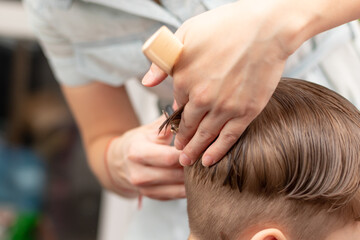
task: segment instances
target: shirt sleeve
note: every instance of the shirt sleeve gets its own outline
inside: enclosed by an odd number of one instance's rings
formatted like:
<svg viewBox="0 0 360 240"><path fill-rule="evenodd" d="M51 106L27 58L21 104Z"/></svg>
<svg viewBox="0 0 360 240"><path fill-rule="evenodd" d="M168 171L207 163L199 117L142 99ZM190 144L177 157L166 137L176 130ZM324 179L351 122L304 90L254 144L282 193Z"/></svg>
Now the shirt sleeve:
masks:
<svg viewBox="0 0 360 240"><path fill-rule="evenodd" d="M51 23L51 19L46 12L46 8L36 8L28 1L24 1L24 6L27 11L29 20L31 25L50 64L50 66L56 78L61 84L69 86L78 86L90 83L92 79L78 71L76 67L76 62L74 54L74 50L70 41L65 37L61 35Z"/></svg>

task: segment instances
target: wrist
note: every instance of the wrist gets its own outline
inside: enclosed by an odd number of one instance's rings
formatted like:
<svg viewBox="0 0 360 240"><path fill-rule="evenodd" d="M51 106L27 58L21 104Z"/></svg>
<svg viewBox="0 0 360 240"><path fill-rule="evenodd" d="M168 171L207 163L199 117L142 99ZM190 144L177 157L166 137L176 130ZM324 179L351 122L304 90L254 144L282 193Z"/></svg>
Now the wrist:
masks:
<svg viewBox="0 0 360 240"><path fill-rule="evenodd" d="M328 0L274 0L269 2L274 4L269 17L275 22L274 25L279 27L279 40L287 53L291 54L300 47L302 43L314 36L322 32L356 19L360 17L360 1L344 0L340 5L338 1Z"/></svg>
<svg viewBox="0 0 360 240"><path fill-rule="evenodd" d="M111 169L112 167L109 161L118 159L120 162L121 158L117 156L116 152L117 152L115 148L120 145L121 147L121 143L118 142L121 141L121 137L116 136L108 140L108 141L107 145L105 149L103 161L104 163L104 167L108 184L107 184L106 188L121 195L122 196L131 198L139 196L138 195L138 191L132 186L128 184L124 184L123 182L116 181L116 180L112 175L113 170Z"/></svg>
<svg viewBox="0 0 360 240"><path fill-rule="evenodd" d="M312 29L313 24L319 17L317 13L312 11L304 6L298 6L303 4L303 2L296 0L239 0L231 7L235 21L231 28L235 29L240 26L239 32L242 34L246 32L250 34L256 33L252 37L256 42L271 45L273 51L277 52L279 57L286 59L290 55L305 41L310 38L315 30Z"/></svg>
<svg viewBox="0 0 360 240"><path fill-rule="evenodd" d="M324 0L241 0L234 3L235 15L236 20L234 26L238 25L239 21L244 21L249 23L249 25L258 31L257 40L266 41L272 38L276 39L285 57L289 56L305 41L319 33L360 17L360 3L353 3L360 1L345 0L341 6L334 1Z"/></svg>
<svg viewBox="0 0 360 240"><path fill-rule="evenodd" d="M286 1L280 0L282 7L278 9L277 15L278 21L283 21L281 25L281 29L279 32L279 36L278 38L282 47L287 54L290 55L296 51L304 42L314 36L321 31L317 29L318 23L322 17L320 12L309 7L309 6L305 3L309 1L296 1L298 0Z"/></svg>
<svg viewBox="0 0 360 240"><path fill-rule="evenodd" d="M316 5L321 1L317 0L274 0L275 3L269 17L271 18L274 26L277 27L277 37L281 47L288 56L294 52L307 40L320 32L319 23L323 21L323 16L321 8Z"/></svg>

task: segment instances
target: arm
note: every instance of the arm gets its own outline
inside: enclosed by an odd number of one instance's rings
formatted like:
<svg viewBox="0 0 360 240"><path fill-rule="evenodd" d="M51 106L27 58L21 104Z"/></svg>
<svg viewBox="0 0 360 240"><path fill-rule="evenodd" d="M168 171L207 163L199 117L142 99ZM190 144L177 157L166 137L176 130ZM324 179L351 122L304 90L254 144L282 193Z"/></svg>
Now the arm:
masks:
<svg viewBox="0 0 360 240"><path fill-rule="evenodd" d="M86 151L89 164L92 170L104 187L113 191L117 191L110 180L104 163L105 151L110 140L116 136L119 136L128 130L139 126L139 122L132 107L124 87L114 88L97 82L80 87L73 88L62 86L62 90L76 120L80 130Z"/></svg>
<svg viewBox="0 0 360 240"><path fill-rule="evenodd" d="M179 106L186 105L175 142L175 146L182 151L180 159L183 165L191 165L203 151L203 164L208 166L218 161L237 140L248 125L263 109L271 96L279 81L287 59L302 43L316 34L360 17L360 1L356 0L246 0L242 0L223 6L190 19L181 26L176 33L177 37L184 43L184 49L173 71L174 83L174 96ZM159 84L166 75L154 64L143 80L143 84L150 87Z"/></svg>

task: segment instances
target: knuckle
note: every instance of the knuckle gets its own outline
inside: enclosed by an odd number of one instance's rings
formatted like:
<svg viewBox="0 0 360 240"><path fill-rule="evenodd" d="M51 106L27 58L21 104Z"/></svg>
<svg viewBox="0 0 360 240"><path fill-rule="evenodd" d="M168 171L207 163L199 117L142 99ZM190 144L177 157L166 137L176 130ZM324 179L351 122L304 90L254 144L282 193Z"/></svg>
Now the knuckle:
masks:
<svg viewBox="0 0 360 240"><path fill-rule="evenodd" d="M199 128L198 133L200 140L204 141L205 142L209 142L216 138L217 136L217 134L216 133L206 129L200 129Z"/></svg>
<svg viewBox="0 0 360 240"><path fill-rule="evenodd" d="M195 94L195 95L192 100L195 107L199 108L209 105L211 101L210 100L209 96L206 94Z"/></svg>
<svg viewBox="0 0 360 240"><path fill-rule="evenodd" d="M219 103L217 105L214 109L214 113L218 115L218 114L229 113L236 113L238 109L239 108L235 106L237 105L231 102L226 99L223 100L219 101Z"/></svg>
<svg viewBox="0 0 360 240"><path fill-rule="evenodd" d="M261 111L262 108L260 103L256 101L250 101L247 106L247 110L249 113L253 113L256 112Z"/></svg>
<svg viewBox="0 0 360 240"><path fill-rule="evenodd" d="M139 156L138 152L129 150L126 156L126 159L132 162L139 162L141 161L141 157Z"/></svg>
<svg viewBox="0 0 360 240"><path fill-rule="evenodd" d="M191 140L186 146L186 150L184 149L189 155L193 155L197 152L204 148L206 148L218 135L219 134L209 130L199 128L196 133L194 137Z"/></svg>
<svg viewBox="0 0 360 240"><path fill-rule="evenodd" d="M179 131L182 129L180 127L179 130L177 134L176 133L176 137L174 143L176 147L181 147L181 150L184 146L185 138L183 135L184 134L183 131Z"/></svg>
<svg viewBox="0 0 360 240"><path fill-rule="evenodd" d="M231 132L227 132L223 134L222 139L226 144L232 144L236 142L238 140L239 136L238 134Z"/></svg>
<svg viewBox="0 0 360 240"><path fill-rule="evenodd" d="M126 151L126 156L125 156L127 160L134 163L138 163L142 164L144 161L144 157L141 153L141 151L139 151L138 147L135 146L135 144L131 144L133 145L129 146L127 153Z"/></svg>
<svg viewBox="0 0 360 240"><path fill-rule="evenodd" d="M133 174L131 174L128 179L129 183L134 186L138 186L137 185L139 182L139 180L137 176Z"/></svg>
<svg viewBox="0 0 360 240"><path fill-rule="evenodd" d="M132 186L140 187L145 185L149 183L150 181L144 178L144 177L137 173L134 173L130 175L129 180L130 184L134 185Z"/></svg>
<svg viewBox="0 0 360 240"><path fill-rule="evenodd" d="M192 134L194 134L194 132L195 124L187 119L192 117L183 113L179 126L177 137L179 134L179 139L183 141L187 138Z"/></svg>
<svg viewBox="0 0 360 240"><path fill-rule="evenodd" d="M166 158L165 156L163 162L165 167L171 167L175 165L176 165L176 159L175 161L174 156L167 156Z"/></svg>
<svg viewBox="0 0 360 240"><path fill-rule="evenodd" d="M176 132L175 139L176 142L182 142L180 143L184 142L186 133L188 129L188 125L187 127L185 120L182 119L179 125L178 131Z"/></svg>
<svg viewBox="0 0 360 240"><path fill-rule="evenodd" d="M185 75L182 70L181 72L178 65L176 71L174 71L174 83L173 81L174 91L176 93L180 93L186 91L188 84L187 78L183 75Z"/></svg>
<svg viewBox="0 0 360 240"><path fill-rule="evenodd" d="M237 110L237 116L241 118L248 116L251 111L252 111L251 108L252 108L251 106L242 104L242 106L241 104Z"/></svg>
<svg viewBox="0 0 360 240"><path fill-rule="evenodd" d="M176 92L180 92L184 89L185 89L186 84L185 81L184 82L180 74L178 72L176 75L176 78L174 78L174 89Z"/></svg>
<svg viewBox="0 0 360 240"><path fill-rule="evenodd" d="M197 87L193 92L192 96L193 96L191 100L192 100L195 107L203 107L209 105L211 102L211 97L207 89L207 87Z"/></svg>
<svg viewBox="0 0 360 240"><path fill-rule="evenodd" d="M130 174L129 179L130 184L132 184L134 186L138 186L141 181L138 175L136 174Z"/></svg>
<svg viewBox="0 0 360 240"><path fill-rule="evenodd" d="M186 145L190 140L193 135L194 135L195 131L195 127L194 125L190 123L190 124L186 121L184 120L181 124L178 131L177 135L176 135L178 143L181 143L182 146Z"/></svg>
<svg viewBox="0 0 360 240"><path fill-rule="evenodd" d="M249 101L244 105L242 105L242 106L238 108L238 115L241 117L252 117L257 115L262 110L262 106L256 102L254 101Z"/></svg>

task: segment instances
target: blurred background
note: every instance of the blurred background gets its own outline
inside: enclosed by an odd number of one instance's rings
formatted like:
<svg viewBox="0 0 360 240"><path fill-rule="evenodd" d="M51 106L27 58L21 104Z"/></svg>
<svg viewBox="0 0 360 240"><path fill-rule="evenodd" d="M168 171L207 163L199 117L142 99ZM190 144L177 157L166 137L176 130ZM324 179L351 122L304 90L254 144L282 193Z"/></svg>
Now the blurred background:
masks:
<svg viewBox="0 0 360 240"><path fill-rule="evenodd" d="M87 240L96 239L100 199L100 187L88 168L77 130L57 84L51 72L44 56L29 26L20 0L0 0L0 240L17 239L42 239L51 240L66 239Z"/></svg>

